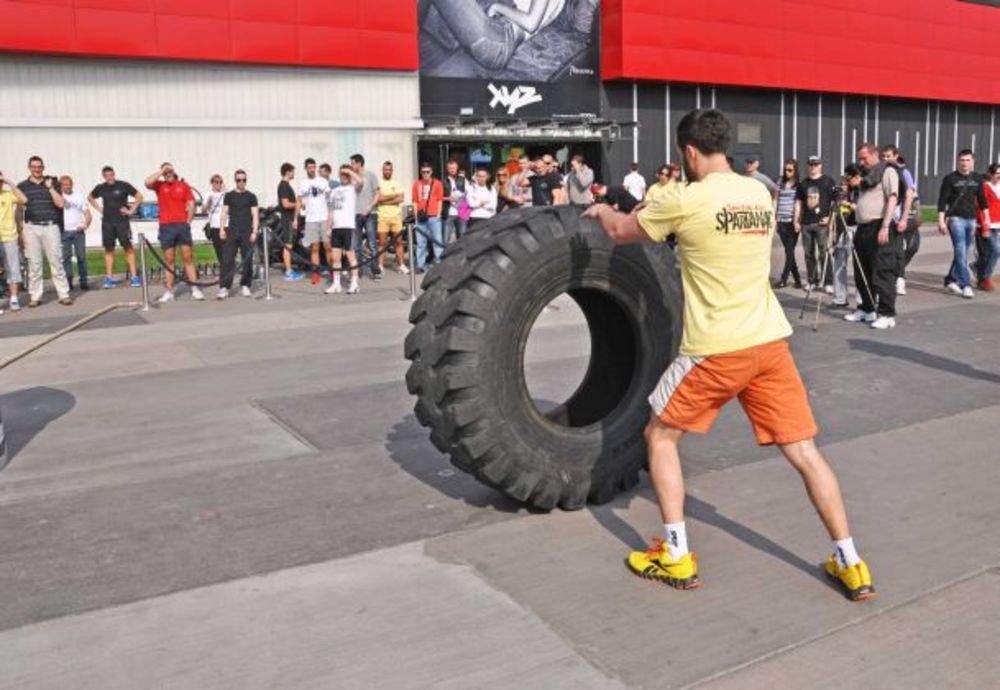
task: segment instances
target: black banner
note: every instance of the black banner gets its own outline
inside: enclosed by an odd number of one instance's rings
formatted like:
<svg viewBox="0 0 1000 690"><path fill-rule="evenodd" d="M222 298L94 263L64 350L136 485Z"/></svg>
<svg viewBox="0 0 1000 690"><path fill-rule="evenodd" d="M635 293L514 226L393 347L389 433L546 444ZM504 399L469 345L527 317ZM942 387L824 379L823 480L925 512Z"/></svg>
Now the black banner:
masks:
<svg viewBox="0 0 1000 690"><path fill-rule="evenodd" d="M576 120L596 117L599 111L599 0L419 0L422 114L426 117L449 116L504 119L561 119Z"/></svg>

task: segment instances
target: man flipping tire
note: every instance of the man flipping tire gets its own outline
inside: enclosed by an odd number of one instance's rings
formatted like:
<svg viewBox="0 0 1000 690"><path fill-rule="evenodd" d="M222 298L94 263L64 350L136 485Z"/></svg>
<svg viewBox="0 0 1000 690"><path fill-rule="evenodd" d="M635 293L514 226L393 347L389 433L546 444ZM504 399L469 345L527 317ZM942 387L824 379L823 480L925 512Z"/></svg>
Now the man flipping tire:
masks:
<svg viewBox="0 0 1000 690"><path fill-rule="evenodd" d="M684 333L678 357L666 371L649 399L653 412L645 432L650 475L662 515L666 538L648 550L630 553L626 563L633 573L686 590L700 585L696 555L688 550L684 519L684 484L677 444L685 432L707 433L725 402L738 398L751 422L759 444L775 444L803 478L808 494L835 545L824 571L855 601L875 596L869 571L854 547L837 478L813 442L817 431L805 390L787 344L792 330L768 283L774 222L772 201L766 189L754 180L733 173L726 159L732 126L721 112L711 109L691 112L678 123L677 142L690 184L673 190L634 215L621 214L602 204L590 208L586 214L598 220L607 235L617 244L663 241L674 234L681 249L684 298Z"/></svg>

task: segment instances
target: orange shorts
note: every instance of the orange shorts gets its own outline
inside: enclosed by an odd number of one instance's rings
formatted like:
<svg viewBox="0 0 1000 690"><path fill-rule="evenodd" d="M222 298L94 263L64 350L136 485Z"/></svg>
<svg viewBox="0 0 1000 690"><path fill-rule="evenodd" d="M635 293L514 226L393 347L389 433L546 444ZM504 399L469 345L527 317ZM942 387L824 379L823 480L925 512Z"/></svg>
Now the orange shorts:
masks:
<svg viewBox="0 0 1000 690"><path fill-rule="evenodd" d="M813 438L818 432L805 389L786 341L779 340L736 352L700 357L681 355L672 362L649 399L654 412L665 425L686 431L705 433L710 429L723 405L737 397L751 422L758 443L763 445L792 443Z"/></svg>

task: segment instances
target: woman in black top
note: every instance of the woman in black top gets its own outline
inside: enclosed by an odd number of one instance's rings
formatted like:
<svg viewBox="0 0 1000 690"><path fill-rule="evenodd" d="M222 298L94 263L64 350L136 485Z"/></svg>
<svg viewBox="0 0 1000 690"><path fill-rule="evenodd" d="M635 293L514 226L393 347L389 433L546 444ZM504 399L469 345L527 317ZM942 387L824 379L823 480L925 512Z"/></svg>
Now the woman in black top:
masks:
<svg viewBox="0 0 1000 690"><path fill-rule="evenodd" d="M799 180L799 174L797 162L793 159L788 159L785 163L780 181L776 203L776 209L777 231L782 243L785 253L785 261L779 281L775 284L775 288L783 288L787 286L787 282L789 275L793 278L795 287L801 289L802 285L795 258L795 250L798 240L798 234L794 228L794 207Z"/></svg>

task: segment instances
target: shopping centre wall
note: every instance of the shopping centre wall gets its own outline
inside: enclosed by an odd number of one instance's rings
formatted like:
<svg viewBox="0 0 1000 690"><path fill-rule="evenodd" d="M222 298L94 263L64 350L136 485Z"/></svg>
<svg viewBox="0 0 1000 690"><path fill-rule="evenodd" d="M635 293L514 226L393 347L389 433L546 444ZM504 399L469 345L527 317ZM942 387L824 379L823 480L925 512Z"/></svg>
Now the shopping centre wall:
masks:
<svg viewBox="0 0 1000 690"><path fill-rule="evenodd" d="M717 107L731 117L736 129L731 152L741 170L745 156L760 155L764 173L776 177L785 158L797 158L803 171L807 157L819 154L824 160L826 173L835 176L853 159L856 146L866 140L898 146L915 175L923 204L936 203L941 178L954 168L955 154L964 147L976 151L976 168L983 171L990 162L1000 161L1000 107L947 102L790 91L622 81L604 83L604 117L618 122L639 124L621 127L621 137L604 144L604 167L614 178L625 174L632 160L638 160L643 174L650 178L662 162L679 160L675 147L676 125L686 112L698 107Z"/></svg>

